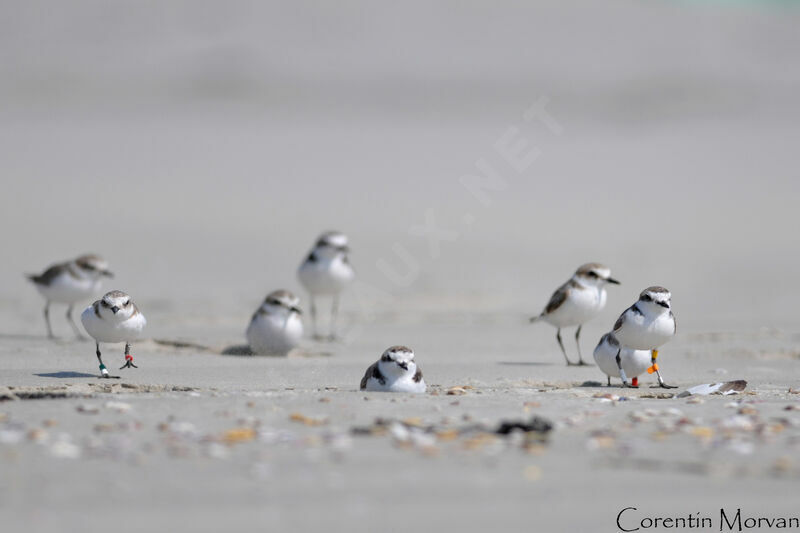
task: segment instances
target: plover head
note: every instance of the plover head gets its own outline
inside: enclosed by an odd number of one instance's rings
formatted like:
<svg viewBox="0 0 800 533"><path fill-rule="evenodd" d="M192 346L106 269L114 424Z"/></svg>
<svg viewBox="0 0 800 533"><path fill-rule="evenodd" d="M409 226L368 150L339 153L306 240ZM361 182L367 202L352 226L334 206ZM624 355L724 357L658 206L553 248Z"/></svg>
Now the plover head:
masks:
<svg viewBox="0 0 800 533"><path fill-rule="evenodd" d="M288 290L277 290L268 294L262 306L266 311L271 312L292 313L303 314L299 307L300 299Z"/></svg>
<svg viewBox="0 0 800 533"><path fill-rule="evenodd" d="M616 284L620 284L620 282L611 277L611 272L609 268L604 265L597 263L589 263L584 265L583 265L575 272L574 277L579 281L585 285L596 286L601 286L607 283Z"/></svg>
<svg viewBox="0 0 800 533"><path fill-rule="evenodd" d="M416 367L414 360L414 353L410 348L403 346L394 346L387 349L381 356L380 363L381 371L387 374L401 374L410 371L415 371Z"/></svg>
<svg viewBox="0 0 800 533"><path fill-rule="evenodd" d="M648 308L660 312L671 309L671 294L669 290L663 287L658 286L654 286L646 289L640 294L639 301L642 307Z"/></svg>
<svg viewBox="0 0 800 533"><path fill-rule="evenodd" d="M348 239L346 235L337 231L329 231L322 234L316 242L314 249L314 253L324 257L333 257L340 254L345 254L349 252Z"/></svg>
<svg viewBox="0 0 800 533"><path fill-rule="evenodd" d="M92 277L97 278L101 276L113 277L113 273L108 270L109 266L107 262L99 256L91 254L79 256L74 262L77 268L87 277Z"/></svg>
<svg viewBox="0 0 800 533"><path fill-rule="evenodd" d="M136 308L129 295L121 291L115 290L106 293L98 303L97 308L102 318L116 320L124 320L130 317L137 312Z"/></svg>

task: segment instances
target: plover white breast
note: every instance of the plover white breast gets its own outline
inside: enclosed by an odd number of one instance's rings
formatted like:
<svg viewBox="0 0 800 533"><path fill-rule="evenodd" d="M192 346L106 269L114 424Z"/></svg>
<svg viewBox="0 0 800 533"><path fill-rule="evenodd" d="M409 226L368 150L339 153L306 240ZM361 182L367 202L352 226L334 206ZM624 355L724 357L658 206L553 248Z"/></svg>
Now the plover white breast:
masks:
<svg viewBox="0 0 800 533"><path fill-rule="evenodd" d="M246 331L246 336L252 352L257 354L276 355L285 355L299 344L303 331L303 327L299 305L299 298L287 290L278 290L269 294L254 314Z"/></svg>
<svg viewBox="0 0 800 533"><path fill-rule="evenodd" d="M298 269L298 279L309 293L310 307L310 313L312 324L312 334L315 339L322 339L317 328L317 319L316 298L321 297L332 297L332 307L330 323L330 333L328 339L333 340L336 336L336 322L338 313L340 293L355 277L355 272L348 259L349 248L347 236L340 232L331 231L322 234L317 241L309 254Z"/></svg>
<svg viewBox="0 0 800 533"><path fill-rule="evenodd" d="M108 262L96 255L88 254L80 256L76 259L52 265L40 274L31 274L27 276L46 300L44 315L49 338L54 338L49 316L50 303L68 304L66 316L77 338L84 338L74 320L72 316L73 307L77 303L89 300L100 291L102 277L114 277L108 269Z"/></svg>
<svg viewBox="0 0 800 533"><path fill-rule="evenodd" d="M410 348L403 346L394 346L389 348L384 352L379 360L368 368L360 384L360 389L370 391L418 393L425 393L426 385L421 371L414 361L414 353Z"/></svg>
<svg viewBox="0 0 800 533"><path fill-rule="evenodd" d="M620 284L617 280L611 277L610 269L598 263L591 263L581 266L567 282L558 288L541 314L530 319L531 322L543 321L549 323L557 328L556 338L566 361L567 365L585 365L580 348L580 335L583 324L599 315L606 305L607 296L605 287L607 283ZM561 336L561 328L577 326L575 337L578 350L579 359L578 363L572 363L567 355Z"/></svg>
<svg viewBox="0 0 800 533"><path fill-rule="evenodd" d="M665 384L656 361L659 353L657 349L675 336L677 330L676 321L671 306L671 293L663 287L654 286L646 289L640 294L639 300L623 312L615 324L613 333L620 344L620 351L624 348L635 350L646 350L651 352L651 361L652 365L648 372L657 374L659 385L664 388L674 388ZM624 368L621 364L621 355L618 353L617 361L623 386L629 386Z"/></svg>
<svg viewBox="0 0 800 533"><path fill-rule="evenodd" d="M124 355L126 363L119 369L128 368L138 368L133 362L133 358L130 352L131 343L139 338L146 324L145 318L127 294L121 291L115 290L105 294L102 299L96 301L82 312L81 320L87 332L96 342L96 351L102 378L110 377L107 369L102 360L100 348L100 343L125 343Z"/></svg>

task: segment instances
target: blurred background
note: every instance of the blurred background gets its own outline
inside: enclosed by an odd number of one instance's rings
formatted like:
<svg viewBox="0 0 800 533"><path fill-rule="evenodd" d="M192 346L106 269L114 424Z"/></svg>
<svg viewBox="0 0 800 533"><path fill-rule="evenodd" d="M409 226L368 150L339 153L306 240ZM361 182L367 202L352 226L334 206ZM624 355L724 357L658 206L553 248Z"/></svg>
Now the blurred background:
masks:
<svg viewBox="0 0 800 533"><path fill-rule="evenodd" d="M114 287L129 291L148 314L153 335L188 335L176 314L209 324L226 316L239 328L268 291L280 287L299 290L294 271L321 230L338 229L351 235L354 263L366 287L390 296L392 309L412 314L481 312L508 323L540 311L555 288L582 262L607 262L625 285L613 293L602 329L649 284L670 286L682 328L693 330L796 326L799 178L800 10L797 2L564 1L316 2L104 1L78 0L71 2L7 1L0 3L0 250L0 306L22 317L2 328L34 334L41 333L41 301L21 275L85 252L103 254L117 273ZM459 183L484 158L507 184L484 206ZM495 145L512 127L540 156L520 173L500 157ZM437 256L419 233L429 213L448 235ZM561 129L558 136L539 120L525 121L523 113L542 98ZM408 271L397 245L413 257L417 272L402 287L385 275L386 265ZM369 296L345 299L345 311L355 316Z"/></svg>

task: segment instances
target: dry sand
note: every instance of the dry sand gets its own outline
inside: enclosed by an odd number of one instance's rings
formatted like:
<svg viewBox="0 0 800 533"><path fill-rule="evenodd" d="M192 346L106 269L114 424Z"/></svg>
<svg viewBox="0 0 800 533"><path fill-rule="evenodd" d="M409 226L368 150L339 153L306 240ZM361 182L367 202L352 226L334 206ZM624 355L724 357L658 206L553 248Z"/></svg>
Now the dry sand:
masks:
<svg viewBox="0 0 800 533"><path fill-rule="evenodd" d="M796 145L800 86L798 11L790 7L621 1L464 4L351 5L341 11L309 3L280 6L122 3L114 7L81 1L50 6L45 18L33 2L5 2L0 20L0 224L0 398L0 473L0 523L4 531L407 530L412 519L425 531L614 531L616 513L632 505L648 516L717 515L721 506L757 516L796 516L800 434L799 339L794 282L798 270ZM551 328L526 323L578 264L605 261L624 285L611 288L607 311L584 329L584 354L647 284L672 288L680 335L661 351L665 379L681 388L719 380L747 379L746 394L695 400L662 396L661 389L608 390L597 368L564 368ZM91 343L70 341L60 308L51 314L60 342L45 340L39 298L21 275L87 250L104 254L117 274L113 287L128 291L148 318L148 338L190 341L208 349L143 342L133 346L139 370L124 370L120 382L99 382ZM247 319L268 291L281 287L300 291L293 273L317 233L333 227L350 234L360 283L344 296L344 341L324 346L307 341L300 352L286 359L219 355L243 341ZM356 388L364 370L390 344L413 346L431 391L419 397L359 393ZM459 184L484 157L506 184L485 205ZM495 144L514 127L541 155L521 172L499 157ZM491 436L499 423L537 415L555 424L546 440ZM543 96L561 129L522 117ZM448 232L438 245L418 236L428 216ZM122 357L107 347L108 364Z"/></svg>

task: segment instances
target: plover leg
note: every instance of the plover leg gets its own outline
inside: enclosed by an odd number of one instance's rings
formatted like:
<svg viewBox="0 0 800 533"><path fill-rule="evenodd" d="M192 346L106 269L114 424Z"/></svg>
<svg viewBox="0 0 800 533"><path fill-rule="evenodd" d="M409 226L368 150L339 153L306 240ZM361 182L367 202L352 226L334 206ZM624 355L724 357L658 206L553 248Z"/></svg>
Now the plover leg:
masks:
<svg viewBox="0 0 800 533"><path fill-rule="evenodd" d="M316 302L314 296L310 294L310 314L312 325L312 338L315 340L320 340L323 338L318 334L317 323L317 315Z"/></svg>
<svg viewBox="0 0 800 533"><path fill-rule="evenodd" d="M660 374L657 371L657 375L660 387L666 389L673 389L678 388L677 386L667 385L664 381Z"/></svg>
<svg viewBox="0 0 800 533"><path fill-rule="evenodd" d="M566 353L566 351L564 347L561 335L561 328L557 329L557 333L556 337L559 345L565 358L568 367L569 366L574 366L575 364L570 361Z"/></svg>
<svg viewBox="0 0 800 533"><path fill-rule="evenodd" d="M582 328L582 325L580 325L577 330L575 336L576 343L579 357L579 361L577 364L580 366L593 366L589 363L586 363L582 358L581 348L579 340Z"/></svg>
<svg viewBox="0 0 800 533"><path fill-rule="evenodd" d="M48 334L48 338L53 339L54 337L51 326L49 315L49 309L50 303L51 302L47 301L43 312L46 324Z"/></svg>
<svg viewBox="0 0 800 533"><path fill-rule="evenodd" d="M126 342L125 347L124 354L126 363L119 369L130 368L138 368L138 365L133 364L133 358L130 354L130 344Z"/></svg>
<svg viewBox="0 0 800 533"><path fill-rule="evenodd" d="M671 386L666 384L661 376L659 368L657 364L658 350L653 350L651 360L652 364L652 368L655 372L658 380L660 388L671 389L677 388L677 386Z"/></svg>
<svg viewBox="0 0 800 533"><path fill-rule="evenodd" d="M81 332L77 325L74 321L72 314L73 310L73 305L70 305L67 310L66 317L72 328L76 336L80 340L86 340L86 338Z"/></svg>
<svg viewBox="0 0 800 533"><path fill-rule="evenodd" d="M107 369L102 360L101 353L99 346L99 342L96 342L96 355L99 362L99 366L101 373L101 378L108 378L110 377Z"/></svg>
<svg viewBox="0 0 800 533"><path fill-rule="evenodd" d="M333 297L331 313L330 333L328 338L331 342L337 339L336 331L336 327L339 309L339 296L337 295Z"/></svg>
<svg viewBox="0 0 800 533"><path fill-rule="evenodd" d="M621 364L621 348L617 352L616 360L618 367L623 388L638 388L638 386L634 386L628 383L628 380L625 372Z"/></svg>

